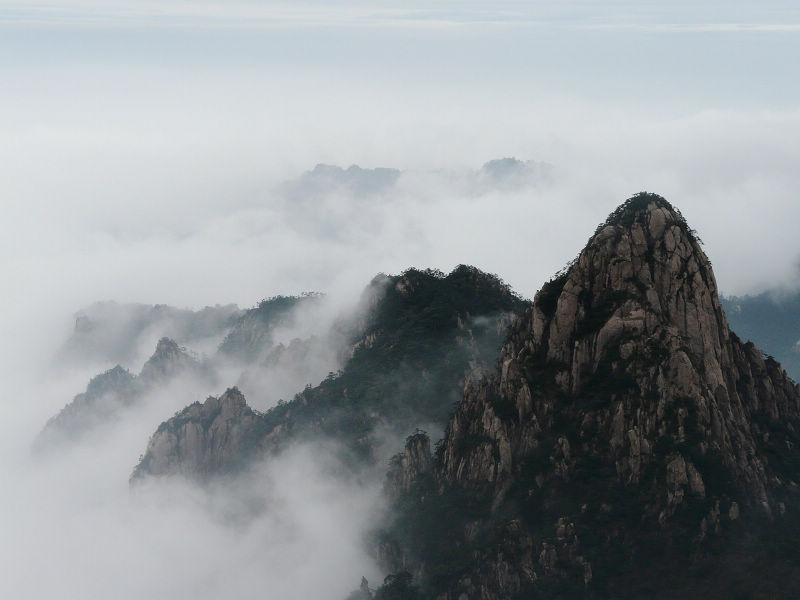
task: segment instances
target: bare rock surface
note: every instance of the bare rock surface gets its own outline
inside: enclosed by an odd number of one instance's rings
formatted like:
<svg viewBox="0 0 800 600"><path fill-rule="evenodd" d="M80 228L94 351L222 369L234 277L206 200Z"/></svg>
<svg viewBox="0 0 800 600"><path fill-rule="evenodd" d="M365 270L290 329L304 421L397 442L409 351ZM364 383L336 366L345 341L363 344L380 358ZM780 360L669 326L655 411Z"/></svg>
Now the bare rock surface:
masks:
<svg viewBox="0 0 800 600"><path fill-rule="evenodd" d="M176 416L161 425L150 440L144 457L134 472L132 480L139 479L145 475L179 475L192 479L201 479L210 473L232 468L234 464L243 459L246 452L244 447L251 439L258 422L258 414L248 407L244 397L237 388L231 388L219 397L210 397L202 403L197 402L180 411Z"/></svg>
<svg viewBox="0 0 800 600"><path fill-rule="evenodd" d="M387 484L388 492L392 495L397 495L409 492L415 481L432 470L432 464L430 439L425 432L418 431L407 438L404 451L394 456L390 462L390 467L387 473Z"/></svg>
<svg viewBox="0 0 800 600"><path fill-rule="evenodd" d="M479 516L455 520L437 536L449 541L433 550L411 540L405 552L418 554L422 573L461 560L448 577L427 582L442 600L495 600L569 590L563 597L668 597L702 565L746 564L741 552L714 564L713 553L733 552L737 535L747 523L765 527L799 504L800 462L794 454L800 428L800 390L776 362L733 334L721 307L714 273L697 237L676 209L658 195L640 194L619 207L598 230L568 269L545 285L530 308L513 324L493 375L467 384L438 452L434 469L440 497L480 498ZM665 581L664 590L643 592L654 581ZM696 589L684 597L702 597Z"/></svg>

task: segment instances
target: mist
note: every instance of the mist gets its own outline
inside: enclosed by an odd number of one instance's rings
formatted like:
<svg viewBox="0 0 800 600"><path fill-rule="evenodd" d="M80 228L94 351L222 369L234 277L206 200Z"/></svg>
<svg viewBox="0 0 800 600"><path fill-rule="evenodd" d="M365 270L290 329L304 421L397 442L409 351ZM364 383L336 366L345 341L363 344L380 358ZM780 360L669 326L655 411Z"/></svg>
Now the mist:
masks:
<svg viewBox="0 0 800 600"><path fill-rule="evenodd" d="M496 274L527 298L580 251L598 223L625 199L642 190L661 194L677 207L703 240L722 292L736 295L799 287L800 87L795 71L800 58L798 11L784 2L737 7L737 16L721 16L715 2L673 7L618 2L608 11L595 2L572 11L551 3L396 5L207 3L60 2L27 3L0 0L0 132L0 207L0 382L0 450L1 596L12 598L257 597L340 600L365 577L378 584L381 577L362 541L382 509L380 472L356 481L344 478L327 448L299 446L221 486L200 486L181 480L155 480L130 491L128 477L159 423L187 405L239 383L253 406L263 411L341 366L342 348L332 330L376 273L400 273L410 266L448 271L462 262ZM212 326L201 336L184 335L175 318L141 330L131 325L132 305L166 304L187 311L227 304L245 310L276 294L325 293L326 304L277 333L276 343L312 340L301 361L277 360L254 374L238 363L219 370L216 382L178 379L84 439L44 458L31 456L30 447L45 422L84 388L90 377L118 363L136 373L164 334L200 355L212 355L223 335ZM117 302L96 352L68 362L63 354L79 313L97 315L103 301ZM392 439L382 451L389 456L401 441Z"/></svg>
<svg viewBox="0 0 800 600"><path fill-rule="evenodd" d="M131 487L128 480L156 426L192 402L220 393L254 366L227 360L208 378L185 372L146 390L136 403L116 409L72 436L50 439L33 454L30 446L46 420L84 386L95 361L59 363L59 354L51 374L7 377L6 399L38 398L29 405L11 401L2 403L2 476L7 483L3 495L3 537L0 554L4 566L0 594L7 597L130 598L179 596L252 598L268 595L287 599L317 597L345 598L365 574L374 581L380 576L364 540L382 512L382 472L367 473L357 480L335 457L342 455L330 441L305 442L233 476L203 484L177 478L150 478ZM340 347L329 334L333 321L356 317L353 306L348 313L319 302L310 310L296 309L288 324L276 331L275 344L309 334L315 353L327 356ZM275 389L301 390L304 383L319 383L321 367L313 355L312 360L254 371L265 392L254 395L251 405L264 410L276 402ZM127 322L128 311L120 310L102 322L112 331ZM133 352L130 365L142 360Z"/></svg>

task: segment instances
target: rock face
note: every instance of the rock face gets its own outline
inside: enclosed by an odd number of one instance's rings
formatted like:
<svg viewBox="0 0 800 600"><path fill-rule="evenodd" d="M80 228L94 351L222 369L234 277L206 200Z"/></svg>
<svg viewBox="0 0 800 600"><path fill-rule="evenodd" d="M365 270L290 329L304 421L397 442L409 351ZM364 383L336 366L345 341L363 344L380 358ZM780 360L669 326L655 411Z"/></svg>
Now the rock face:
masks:
<svg viewBox="0 0 800 600"><path fill-rule="evenodd" d="M697 574L703 567L721 572L755 564L748 551L765 552L764 547L745 545L799 506L800 461L795 449L800 440L800 392L778 364L732 334L720 304L711 265L679 212L659 196L640 194L622 205L598 230L569 269L539 291L531 308L513 325L493 376L468 383L436 457L437 495L479 499L472 513L450 521L437 536L445 541L430 548L412 540L406 552L418 554L422 571L443 571L442 565L454 565L445 577L427 579L430 592L445 600L490 600L514 597L677 597L723 597L723 583ZM428 523L438 518L423 511Z"/></svg>
<svg viewBox="0 0 800 600"><path fill-rule="evenodd" d="M143 366L139 376L141 382L145 387L169 380L177 376L190 374L194 371L199 373L201 369L200 363L174 341L165 337L160 339L154 353Z"/></svg>
<svg viewBox="0 0 800 600"><path fill-rule="evenodd" d="M219 397L210 397L203 403L194 403L160 426L149 442L144 458L134 471L132 482L146 475L158 475L177 474L193 479L201 479L211 473L233 469L234 465L245 458L247 451L246 447L258 423L258 415L248 407L244 397L237 388L231 388Z"/></svg>
<svg viewBox="0 0 800 600"><path fill-rule="evenodd" d="M396 455L390 460L390 466L387 476L387 490L391 496L397 496L410 492L414 482L431 471L432 465L430 439L425 432L418 431L407 438L404 452Z"/></svg>

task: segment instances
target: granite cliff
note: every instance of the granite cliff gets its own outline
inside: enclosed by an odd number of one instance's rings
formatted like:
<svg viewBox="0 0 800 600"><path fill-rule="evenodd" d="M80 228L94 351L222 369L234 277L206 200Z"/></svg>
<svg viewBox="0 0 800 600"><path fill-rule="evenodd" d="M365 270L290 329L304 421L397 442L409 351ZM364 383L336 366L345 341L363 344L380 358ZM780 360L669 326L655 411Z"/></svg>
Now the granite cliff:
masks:
<svg viewBox="0 0 800 600"><path fill-rule="evenodd" d="M625 202L598 229L573 264L541 289L531 306L512 326L493 374L469 382L432 460L432 467L420 472L419 439L410 439L405 455L395 462L417 466L390 477L395 493L395 522L385 530L377 552L393 571L412 571L429 597L445 600L496 600L510 598L621 598L792 597L792 582L800 572L800 558L791 540L797 540L800 506L800 390L778 364L732 333L720 304L711 264L681 214L661 197L642 193Z"/></svg>
<svg viewBox="0 0 800 600"><path fill-rule="evenodd" d="M152 437L142 460L134 472L132 479L136 480L148 473L170 473L192 478L202 478L222 470L231 471L236 464L247 456L245 445L252 436L253 429L257 427L259 415L248 407L242 394L237 388L231 388L219 397L210 397L203 403L197 402L180 411L176 416L161 425Z"/></svg>

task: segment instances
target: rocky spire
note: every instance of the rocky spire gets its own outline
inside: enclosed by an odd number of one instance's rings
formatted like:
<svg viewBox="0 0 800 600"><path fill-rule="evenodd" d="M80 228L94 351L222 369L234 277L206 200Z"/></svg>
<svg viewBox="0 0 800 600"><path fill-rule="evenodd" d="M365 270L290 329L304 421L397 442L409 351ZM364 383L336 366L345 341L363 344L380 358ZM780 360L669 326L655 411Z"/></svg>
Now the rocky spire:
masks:
<svg viewBox="0 0 800 600"><path fill-rule="evenodd" d="M247 405L244 397L236 387L229 389L219 397L210 397L203 403L195 402L161 425L149 441L146 451L130 480L135 481L147 475L181 475L190 479L201 480L210 473L232 469L233 465L246 458L246 449L251 444L258 418L257 414Z"/></svg>
<svg viewBox="0 0 800 600"><path fill-rule="evenodd" d="M144 365L139 376L144 385L152 385L158 382L168 380L178 375L200 370L200 363L190 355L186 349L181 347L172 339L163 336L158 342L153 354Z"/></svg>
<svg viewBox="0 0 800 600"><path fill-rule="evenodd" d="M697 239L678 212L659 196L640 195L627 202L599 229L566 273L550 282L538 293L533 306L516 324L501 354L500 376L471 388L452 426L451 438L465 425L474 430L476 421L463 410L482 399L480 410L490 411L479 430L497 447L499 459L466 479L500 480L514 471L513 456L527 454L538 431L551 428L560 417L581 420L573 424L582 433L600 425L595 435L609 440L618 471L627 482L638 482L655 444L665 436L677 445L685 442L689 434L702 438L703 452L717 452L736 475L736 482L749 498L769 510L767 466L756 451L758 432L752 429L758 416L772 421L799 417L798 389L776 365L767 365L758 349L741 343L729 329L710 264ZM444 474L450 480L463 479L459 472L476 466L448 444Z"/></svg>
<svg viewBox="0 0 800 600"><path fill-rule="evenodd" d="M409 492L414 482L420 477L429 473L432 466L430 439L425 432L418 430L407 438L404 451L394 456L390 461L390 465L387 475L386 486L388 494L395 496Z"/></svg>
<svg viewBox="0 0 800 600"><path fill-rule="evenodd" d="M436 473L445 495L459 489L488 502L483 526L497 528L496 515L517 515L505 530L505 541L483 556L483 564L469 575L471 585L495 591L482 595L456 583L468 599L506 597L543 578L565 578L589 587L594 573L608 568L608 554L617 552L627 567L643 573L657 560L640 549L661 545L689 554L701 552L711 538L722 538L746 512L749 519L774 519L799 500L800 463L791 455L800 431L800 392L778 364L732 334L720 305L714 273L698 239L678 211L660 196L640 194L627 201L601 225L569 269L543 286L530 309L514 324L500 357L497 374L468 384L439 452ZM475 536L475 521L464 530L464 541ZM512 547L518 549L516 561L508 561ZM637 532L639 528L650 531L648 540ZM507 574L498 581L497 569Z"/></svg>

